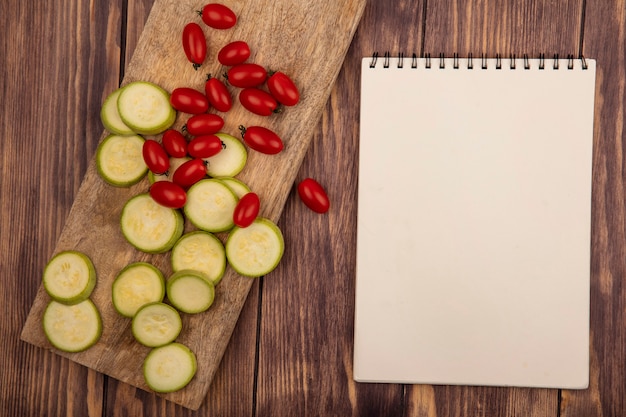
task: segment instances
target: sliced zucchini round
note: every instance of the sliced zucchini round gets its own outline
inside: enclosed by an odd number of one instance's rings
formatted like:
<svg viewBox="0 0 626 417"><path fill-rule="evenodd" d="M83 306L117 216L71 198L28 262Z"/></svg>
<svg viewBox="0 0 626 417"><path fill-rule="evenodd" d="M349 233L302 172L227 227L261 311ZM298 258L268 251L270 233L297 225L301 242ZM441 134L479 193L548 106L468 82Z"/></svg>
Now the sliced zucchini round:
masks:
<svg viewBox="0 0 626 417"><path fill-rule="evenodd" d="M145 141L141 136L135 135L127 136L113 135L109 135L99 144L96 155L96 164L97 170L101 177L108 183L114 186L124 187L132 185L138 182L146 175L148 168L143 158L142 151L143 145Z"/></svg>
<svg viewBox="0 0 626 417"><path fill-rule="evenodd" d="M112 284L112 302L116 310L120 315L131 318L134 317L138 310L145 305L150 303L163 301L165 294L165 283L163 275L160 270L153 265L145 262L136 262L128 265L119 272Z"/></svg>
<svg viewBox="0 0 626 417"><path fill-rule="evenodd" d="M121 89L116 89L106 98L101 109L100 114L101 120L106 130L114 134L123 135L132 135L134 134L133 130L124 123L120 117L117 106L117 102Z"/></svg>
<svg viewBox="0 0 626 417"><path fill-rule="evenodd" d="M207 163L207 174L212 177L233 177L240 173L245 166L247 159L247 152L245 147L241 141L234 136L224 133L215 134L221 139L223 146L221 151L214 156L204 159Z"/></svg>
<svg viewBox="0 0 626 417"><path fill-rule="evenodd" d="M132 320L132 333L136 340L142 344L149 347L156 347L163 346L172 342L177 338L182 329L182 321L180 315L176 309L169 305L161 302L156 302L145 305L138 310Z"/></svg>
<svg viewBox="0 0 626 417"><path fill-rule="evenodd" d="M193 231L182 236L172 249L170 257L173 271L178 271L187 269L199 271L205 274L210 281L216 286L224 275L226 264L226 260L224 246L220 240L214 235L208 232L202 231Z"/></svg>
<svg viewBox="0 0 626 417"><path fill-rule="evenodd" d="M245 228L234 227L228 237L225 245L226 255L229 263L235 271L242 275L252 277L259 277L267 274L273 270L281 260L284 250L284 240L281 232L277 225L268 219L262 218L257 218L251 225Z"/></svg>
<svg viewBox="0 0 626 417"><path fill-rule="evenodd" d="M184 227L184 221L181 213L177 210L165 207L155 202L147 192L131 198L122 209L121 220L121 230L127 241L137 249L147 253L162 253L168 251L182 235Z"/></svg>
<svg viewBox="0 0 626 417"><path fill-rule="evenodd" d="M236 178L230 177L218 177L218 179L225 183L235 194L239 199L244 195L252 191L247 184Z"/></svg>
<svg viewBox="0 0 626 417"><path fill-rule="evenodd" d="M83 301L91 295L96 283L96 272L93 264L91 260L86 254L76 251L68 250L59 253L52 258L45 267L43 274L43 286L52 299L63 304L75 304Z"/></svg>
<svg viewBox="0 0 626 417"><path fill-rule="evenodd" d="M159 86L153 83L146 81L134 81L121 88L117 102L117 106L119 115L124 124L138 134L147 135L155 135L164 131L174 123L176 116L176 111L171 105L169 99L169 93Z"/></svg>
<svg viewBox="0 0 626 417"><path fill-rule="evenodd" d="M178 391L186 386L193 378L196 373L197 367L196 355L186 346L179 343L175 342L170 344L152 349L144 361L143 368L144 378L147 384L153 391L162 393Z"/></svg>
<svg viewBox="0 0 626 417"><path fill-rule="evenodd" d="M68 305L57 302L53 300L49 302L44 312L42 321L44 332L47 338L54 347L65 352L76 352L83 351L94 345L99 339L102 333L102 323L100 314L96 306L89 298L77 304Z"/></svg>
<svg viewBox="0 0 626 417"><path fill-rule="evenodd" d="M184 207L185 214L191 223L201 230L212 232L221 232L229 230L233 227L233 213L238 201L237 196L222 181L215 179L203 179L190 187L187 193L187 202Z"/></svg>
<svg viewBox="0 0 626 417"><path fill-rule="evenodd" d="M207 310L213 303L215 296L215 291L213 283L202 272L191 270L182 270L176 272L168 279L166 287L167 298L174 307L183 313L194 314L200 313Z"/></svg>

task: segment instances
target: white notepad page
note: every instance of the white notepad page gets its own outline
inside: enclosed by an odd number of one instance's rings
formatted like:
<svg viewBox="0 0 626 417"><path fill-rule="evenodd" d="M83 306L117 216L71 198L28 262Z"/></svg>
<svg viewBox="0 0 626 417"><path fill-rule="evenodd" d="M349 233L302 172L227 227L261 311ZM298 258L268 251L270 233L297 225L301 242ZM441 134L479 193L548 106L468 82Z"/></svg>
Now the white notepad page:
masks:
<svg viewBox="0 0 626 417"><path fill-rule="evenodd" d="M380 56L374 68L370 68L371 57L362 61L354 360L354 380L372 382L586 388L589 376L589 331L590 237L595 60L557 60L529 60L529 70L522 59L515 60L515 70L508 59L484 61L472 59L473 69L468 69L468 59L445 59L443 69L439 59L413 61L406 57L400 69L397 58L388 58L388 69Z"/></svg>

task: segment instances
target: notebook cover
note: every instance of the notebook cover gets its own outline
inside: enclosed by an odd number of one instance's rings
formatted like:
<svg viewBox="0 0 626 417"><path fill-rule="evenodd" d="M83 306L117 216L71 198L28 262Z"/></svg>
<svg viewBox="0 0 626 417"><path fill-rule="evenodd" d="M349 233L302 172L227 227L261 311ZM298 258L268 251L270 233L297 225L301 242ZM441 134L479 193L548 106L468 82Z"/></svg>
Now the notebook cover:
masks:
<svg viewBox="0 0 626 417"><path fill-rule="evenodd" d="M589 385L589 321L590 237L595 60L527 60L530 69L524 69L524 60L475 60L451 59L429 61L404 59L401 69L396 58L382 58L370 69L372 58L363 58L362 69L354 367L355 381L380 382L578 388Z"/></svg>

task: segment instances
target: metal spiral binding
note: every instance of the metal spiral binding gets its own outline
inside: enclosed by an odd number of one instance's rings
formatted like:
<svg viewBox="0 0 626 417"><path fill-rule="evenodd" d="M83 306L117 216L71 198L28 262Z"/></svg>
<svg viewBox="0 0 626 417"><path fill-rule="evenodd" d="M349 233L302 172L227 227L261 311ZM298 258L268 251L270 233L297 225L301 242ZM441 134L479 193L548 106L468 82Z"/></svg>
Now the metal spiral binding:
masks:
<svg viewBox="0 0 626 417"><path fill-rule="evenodd" d="M371 68L375 68L377 60L378 60L378 52L374 52L372 59L369 66Z"/></svg>
<svg viewBox="0 0 626 417"><path fill-rule="evenodd" d="M446 69L446 58L444 53L439 53L438 58L433 58L430 53L426 53L422 56L426 70L431 69L433 64L434 59L439 59L439 69ZM574 70L574 61L577 59L581 60L582 69L587 71L588 65L583 55L575 58L573 54L567 54L567 70ZM538 70L546 70L546 57L545 53L540 53L538 57ZM391 53L387 51L383 56L383 68L389 68L391 64ZM480 57L480 69L488 69L489 58L483 53ZM452 69L459 69L460 65L459 53L454 53L452 59ZM369 66L371 68L375 68L380 56L378 52L373 52ZM397 68L403 68L404 64L405 54L401 51L397 56ZM531 68L529 54L523 54L523 68L527 70ZM474 69L474 58L472 52L467 55L467 69ZM495 69L499 70L502 69L502 56L499 54L495 54ZM559 54L555 53L552 58L553 61L552 70L559 70ZM517 58L515 54L509 54L510 68L512 70L516 69L516 64ZM415 69L418 65L418 55L414 52L411 56L411 64L410 68Z"/></svg>

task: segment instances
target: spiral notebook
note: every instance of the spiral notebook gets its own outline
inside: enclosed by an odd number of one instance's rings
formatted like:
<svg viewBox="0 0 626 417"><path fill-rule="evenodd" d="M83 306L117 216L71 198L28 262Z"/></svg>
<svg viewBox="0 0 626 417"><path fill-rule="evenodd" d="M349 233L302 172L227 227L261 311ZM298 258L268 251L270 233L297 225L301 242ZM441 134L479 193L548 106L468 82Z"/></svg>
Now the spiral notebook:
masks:
<svg viewBox="0 0 626 417"><path fill-rule="evenodd" d="M361 93L354 354L354 380L361 382L419 383L431 384L541 387L580 389L587 387L589 376L589 320L591 196L595 75L595 60L580 58L546 58L398 57L387 55L363 58L361 72Z"/></svg>

